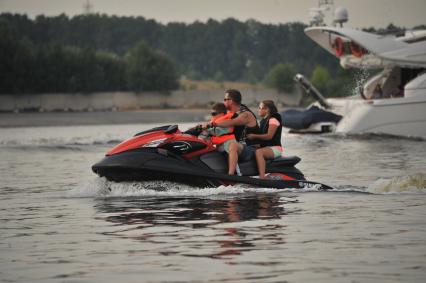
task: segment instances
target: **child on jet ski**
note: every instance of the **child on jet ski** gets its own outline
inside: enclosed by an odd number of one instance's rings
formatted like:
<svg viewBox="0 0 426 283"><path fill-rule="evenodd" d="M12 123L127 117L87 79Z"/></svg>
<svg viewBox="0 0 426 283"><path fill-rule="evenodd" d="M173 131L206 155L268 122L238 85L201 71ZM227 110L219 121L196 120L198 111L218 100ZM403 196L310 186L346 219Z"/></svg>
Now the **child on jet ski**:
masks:
<svg viewBox="0 0 426 283"><path fill-rule="evenodd" d="M255 153L259 175L259 179L265 179L265 159L273 159L281 157L283 153L283 149L281 145L282 124L281 117L277 110L276 106L272 100L264 100L259 104L258 113L262 119L260 122L260 134L248 134L247 137L250 140L257 140L261 147L257 149Z"/></svg>
<svg viewBox="0 0 426 283"><path fill-rule="evenodd" d="M205 129L205 133L210 137L211 141L216 147L220 151L224 151L229 153L229 144L232 142L236 142L235 136L233 133L235 128L231 127L227 128L214 126L211 125L226 120L232 119L235 113L229 112L228 113L224 103L215 103L211 109L211 114L212 118L208 124L203 125L203 129Z"/></svg>

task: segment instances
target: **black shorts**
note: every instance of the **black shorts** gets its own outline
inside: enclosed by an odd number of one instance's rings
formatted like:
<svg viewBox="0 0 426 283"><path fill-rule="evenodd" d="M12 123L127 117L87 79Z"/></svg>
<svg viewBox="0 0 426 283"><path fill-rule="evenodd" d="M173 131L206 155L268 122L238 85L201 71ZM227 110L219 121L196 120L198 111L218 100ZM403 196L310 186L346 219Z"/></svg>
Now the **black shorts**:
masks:
<svg viewBox="0 0 426 283"><path fill-rule="evenodd" d="M253 158L255 154L256 148L252 146L243 145L243 149L241 153L239 154L238 159L242 162L247 161Z"/></svg>

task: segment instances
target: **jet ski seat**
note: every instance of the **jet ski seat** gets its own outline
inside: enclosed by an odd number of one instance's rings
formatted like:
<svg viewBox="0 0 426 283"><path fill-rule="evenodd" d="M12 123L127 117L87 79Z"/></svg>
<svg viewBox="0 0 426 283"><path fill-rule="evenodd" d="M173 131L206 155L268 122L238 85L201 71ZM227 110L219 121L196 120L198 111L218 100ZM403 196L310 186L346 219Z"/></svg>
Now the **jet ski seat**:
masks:
<svg viewBox="0 0 426 283"><path fill-rule="evenodd" d="M301 159L299 157L295 156L287 156L285 157L281 157L271 160L267 160L267 164L271 164L272 163L275 165L280 166L284 165L293 166L300 162Z"/></svg>

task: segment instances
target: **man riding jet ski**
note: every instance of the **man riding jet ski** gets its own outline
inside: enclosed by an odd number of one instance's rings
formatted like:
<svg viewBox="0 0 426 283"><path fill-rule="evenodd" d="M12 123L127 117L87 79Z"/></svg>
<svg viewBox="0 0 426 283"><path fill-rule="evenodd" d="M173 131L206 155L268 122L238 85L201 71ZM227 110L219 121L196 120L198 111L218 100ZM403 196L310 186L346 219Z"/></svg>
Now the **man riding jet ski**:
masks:
<svg viewBox="0 0 426 283"><path fill-rule="evenodd" d="M184 133L179 130L177 125L168 125L155 128L139 133L111 149L101 161L92 166L93 172L112 181L135 181L166 180L201 187L214 187L242 183L251 185L255 187L280 188L299 188L314 187L318 189L328 190L333 188L319 183L306 181L302 172L294 167L301 159L295 156L283 157L267 161L266 172L272 177L268 179L260 179L253 177L258 175L255 159L238 163L242 176L232 175L227 174L228 169L226 153L217 151L212 142L198 137L194 132L188 131Z"/></svg>

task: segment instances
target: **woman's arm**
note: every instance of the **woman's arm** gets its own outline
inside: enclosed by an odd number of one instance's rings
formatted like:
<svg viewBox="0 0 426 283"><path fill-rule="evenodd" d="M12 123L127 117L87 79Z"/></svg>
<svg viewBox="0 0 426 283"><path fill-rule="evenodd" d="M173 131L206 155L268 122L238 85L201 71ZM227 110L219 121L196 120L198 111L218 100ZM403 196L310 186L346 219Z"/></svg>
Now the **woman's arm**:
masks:
<svg viewBox="0 0 426 283"><path fill-rule="evenodd" d="M270 124L268 128L268 132L265 134L248 134L247 137L250 140L257 140L255 139L262 140L271 140L276 132L278 127L277 125L271 124Z"/></svg>

